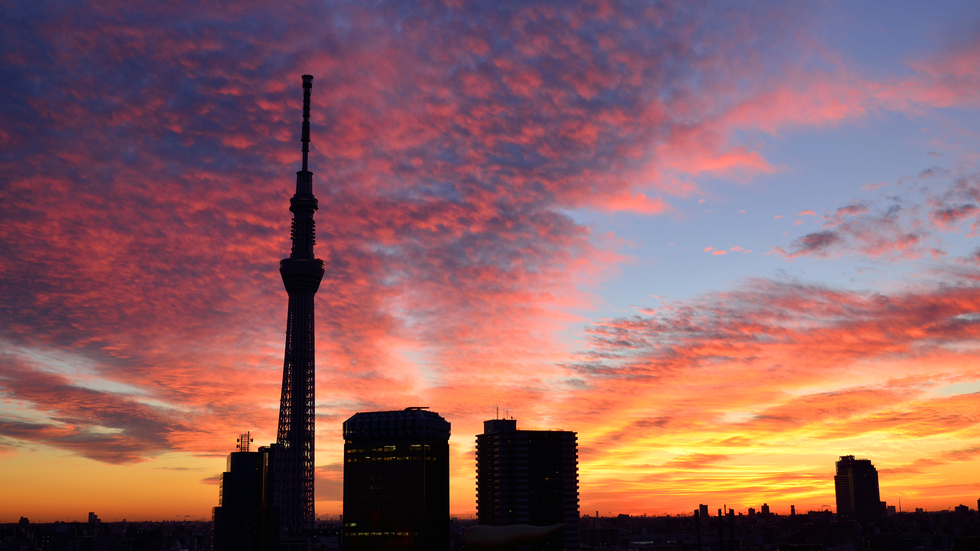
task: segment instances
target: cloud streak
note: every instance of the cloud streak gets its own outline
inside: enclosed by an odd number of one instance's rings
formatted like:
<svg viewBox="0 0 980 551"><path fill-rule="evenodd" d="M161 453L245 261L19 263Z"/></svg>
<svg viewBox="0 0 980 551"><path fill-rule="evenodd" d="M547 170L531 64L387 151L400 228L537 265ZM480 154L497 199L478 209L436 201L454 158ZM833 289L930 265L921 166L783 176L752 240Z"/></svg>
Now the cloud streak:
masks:
<svg viewBox="0 0 980 551"><path fill-rule="evenodd" d="M772 248L776 253L789 259L804 257L828 258L834 256L854 255L882 261L912 260L928 256L935 258L948 255L942 235L966 233L969 238L975 235L980 213L974 202L980 195L980 184L976 173L957 173L936 169L927 169L912 181L917 185L909 186L898 194L882 195L877 203L864 200L854 201L824 215L823 229L796 238L787 250L779 246Z"/></svg>

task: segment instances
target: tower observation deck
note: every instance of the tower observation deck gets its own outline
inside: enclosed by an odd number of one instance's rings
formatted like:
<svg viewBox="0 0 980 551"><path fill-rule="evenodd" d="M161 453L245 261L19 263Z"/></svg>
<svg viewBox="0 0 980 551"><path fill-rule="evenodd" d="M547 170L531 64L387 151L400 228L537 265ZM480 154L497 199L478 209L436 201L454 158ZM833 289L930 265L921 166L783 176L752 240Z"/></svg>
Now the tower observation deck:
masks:
<svg viewBox="0 0 980 551"><path fill-rule="evenodd" d="M288 298L288 308L282 386L277 438L278 451L274 467L274 502L279 511L281 537L294 537L314 528L314 487L315 351L314 298L324 273L324 261L314 257L315 231L313 216L319 205L312 189L312 173L308 170L310 98L313 77L305 74L302 78L304 93L302 133L302 170L297 173L296 193L290 200L290 210L293 214L291 232L292 247L289 258L280 261L280 272Z"/></svg>

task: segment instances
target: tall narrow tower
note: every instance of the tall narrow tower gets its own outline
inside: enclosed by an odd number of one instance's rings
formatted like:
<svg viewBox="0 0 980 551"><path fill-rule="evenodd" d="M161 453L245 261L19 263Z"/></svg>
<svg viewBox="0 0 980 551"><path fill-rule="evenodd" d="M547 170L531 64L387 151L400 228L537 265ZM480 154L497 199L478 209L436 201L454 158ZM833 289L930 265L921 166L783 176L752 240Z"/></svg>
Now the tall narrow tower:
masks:
<svg viewBox="0 0 980 551"><path fill-rule="evenodd" d="M314 528L314 419L315 415L314 388L315 357L314 336L314 297L324 273L324 261L314 258L315 230L313 216L319 205L312 191L312 174L308 169L310 96L313 76L303 75L304 95L302 137L302 170L297 173L296 193L290 200L290 210L293 214L291 233L292 249L289 258L280 261L280 272L288 297L288 309L282 387L277 442L279 448L274 466L275 488L274 502L280 513L280 532L283 537L293 537Z"/></svg>

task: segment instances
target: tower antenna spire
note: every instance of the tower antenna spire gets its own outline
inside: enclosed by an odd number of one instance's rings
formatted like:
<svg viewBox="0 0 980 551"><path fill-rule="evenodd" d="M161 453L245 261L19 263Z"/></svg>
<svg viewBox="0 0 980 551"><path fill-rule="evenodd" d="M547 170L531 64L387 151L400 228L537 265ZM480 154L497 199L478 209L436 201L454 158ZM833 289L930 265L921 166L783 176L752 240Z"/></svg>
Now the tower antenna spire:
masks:
<svg viewBox="0 0 980 551"><path fill-rule="evenodd" d="M313 76L309 75L302 75L304 94L303 112L302 135L302 172L308 172L308 157L310 137L310 125L309 121L310 115L310 101Z"/></svg>

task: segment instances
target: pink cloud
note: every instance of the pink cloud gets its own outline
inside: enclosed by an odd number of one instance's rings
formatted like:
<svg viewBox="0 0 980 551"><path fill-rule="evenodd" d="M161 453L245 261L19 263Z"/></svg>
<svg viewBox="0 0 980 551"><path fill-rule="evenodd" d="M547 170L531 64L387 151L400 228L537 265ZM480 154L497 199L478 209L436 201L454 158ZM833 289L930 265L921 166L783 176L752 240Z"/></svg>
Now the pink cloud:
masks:
<svg viewBox="0 0 980 551"><path fill-rule="evenodd" d="M790 259L803 256L826 257L844 254L859 254L882 260L908 260L929 256L934 258L946 255L940 238L941 232L960 231L963 222L973 220L970 231L975 232L979 210L972 201L980 200L980 185L975 174L954 174L936 171L938 178L930 187L912 190L902 194L882 196L886 208L871 209L874 205L866 201L856 201L837 208L833 214L825 216L824 229L794 239L788 251L778 246L772 250ZM922 211L929 206L928 216L924 218Z"/></svg>
<svg viewBox="0 0 980 551"><path fill-rule="evenodd" d="M557 335L583 320L568 310L590 307L596 299L586 291L608 278L626 258L563 212L578 208L655 215L671 210L664 198L698 193L696 175L744 176L776 170L758 152L728 142L695 103L710 100L713 91L692 86L689 76L720 69L699 63L739 54L745 31L713 33L709 51L679 55L663 45L692 39L679 30L701 21L684 10L656 14L623 6L588 26L571 25L567 10L514 7L492 8L476 23L452 6L444 15L462 24L436 27L389 7L325 6L321 42L311 46L262 24L244 35L233 18L249 10L188 5L178 34L164 13L130 20L103 4L97 33L84 23L95 13L76 10L60 18L31 20L8 34L17 51L39 54L9 60L16 75L34 75L52 94L41 96L17 92L10 99L24 115L1 131L18 162L2 163L0 242L4 243L0 280L10 315L4 338L70 358L85 357L99 386L126 385L144 394L87 393L73 375L63 374L64 396L89 396L92 420L19 382L2 383L7 390L40 411L73 416L99 432L105 410L159 418L156 448L126 433L117 437L125 452L108 459L89 447L70 447L74 432L44 437L43 443L104 461L139 462L167 450L208 455L225 453L224 437L251 426L271 438L279 389L285 300L275 265L288 249L288 199L299 157L297 138L300 103L296 75L315 74L311 162L319 204L317 254L328 263L318 307L319 395L326 404L342 404L319 411L322 442L336 437L339 423L352 408L399 407L427 394L466 430L478 430L472 394L540 404L545 384L564 373L554 360L565 355ZM309 17L293 4L270 11L259 2L252 13L287 22ZM637 21L660 22L676 19L669 36L649 35ZM674 165L656 164L657 152L671 153ZM686 92L654 99L648 92L668 89ZM731 16L756 23L756 15L732 9ZM194 419L189 431L176 410ZM46 204L36 202L37 190L46 190ZM663 72L668 55L677 73ZM23 380L45 366L30 366Z"/></svg>
<svg viewBox="0 0 980 551"><path fill-rule="evenodd" d="M670 206L663 201L662 197L651 199L642 193L638 193L632 194L627 191L621 195L609 198L597 206L600 209L612 211L622 211L631 212L648 215L655 215L662 214L670 210Z"/></svg>
<svg viewBox="0 0 980 551"><path fill-rule="evenodd" d="M968 217L973 216L980 211L980 208L973 204L964 204L956 206L951 206L935 210L930 213L930 219L935 225L947 230L953 229L960 221Z"/></svg>
<svg viewBox="0 0 980 551"><path fill-rule="evenodd" d="M734 292L709 295L695 302L667 305L655 315L611 320L594 326L591 331L593 347L602 368L583 364L595 376L625 377L635 384L642 384L645 376L658 373L658 384L667 384L676 374L678 385L693 370L715 373L715 377L742 376L746 391L769 393L765 378L776 377L773 384L786 390L836 380L834 372L874 358L887 359L896 368L888 372L888 380L894 380L903 373L912 377L909 382L874 390L858 389L806 398L814 403L833 400L832 408L846 419L858 411L875 410L921 395L922 384L934 377L968 376L968 361L962 359L949 364L950 373L932 373L929 366L936 355L946 356L946 345L974 339L975 327L958 321L958 316L974 312L980 306L973 298L973 287L945 287L892 297L838 291L820 287L758 280ZM819 421L824 417L817 411L811 417L799 403L783 398L785 412ZM850 412L840 406L840 396L865 397L867 405ZM795 365L784 362L804 348L813 352ZM761 418L786 417L779 410L770 408ZM761 397L746 395L746 404ZM781 365L777 372L766 366ZM737 408L742 399L729 403ZM923 333L923 327L935 328Z"/></svg>

